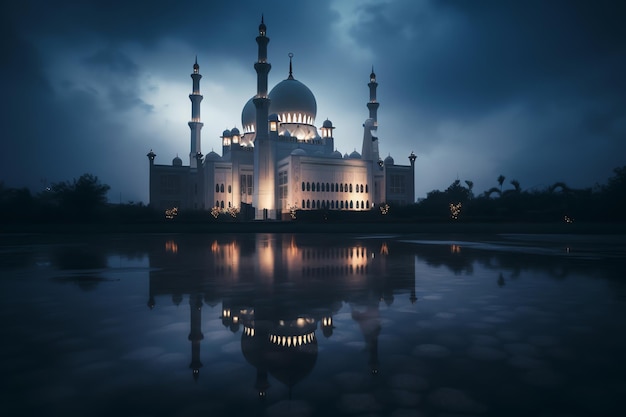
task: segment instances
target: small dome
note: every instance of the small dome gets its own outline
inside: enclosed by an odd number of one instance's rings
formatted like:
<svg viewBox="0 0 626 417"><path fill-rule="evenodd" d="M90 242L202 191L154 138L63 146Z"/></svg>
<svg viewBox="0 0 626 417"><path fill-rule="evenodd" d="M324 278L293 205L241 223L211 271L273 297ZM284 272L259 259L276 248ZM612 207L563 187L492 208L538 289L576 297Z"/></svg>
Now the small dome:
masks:
<svg viewBox="0 0 626 417"><path fill-rule="evenodd" d="M210 153L206 155L205 160L206 161L217 161L221 159L220 155L213 151L210 152Z"/></svg>
<svg viewBox="0 0 626 417"><path fill-rule="evenodd" d="M279 116L275 113L273 113L268 116L268 121L280 122Z"/></svg>
<svg viewBox="0 0 626 417"><path fill-rule="evenodd" d="M291 153L291 155L298 156L303 156L307 155L306 151L304 149L300 148L295 148Z"/></svg>
<svg viewBox="0 0 626 417"><path fill-rule="evenodd" d="M227 129L223 131L222 136L223 137L231 137L232 135L230 130Z"/></svg>
<svg viewBox="0 0 626 417"><path fill-rule="evenodd" d="M182 166L182 160L177 155L172 161L172 165L175 166Z"/></svg>
<svg viewBox="0 0 626 417"><path fill-rule="evenodd" d="M355 149L349 156L350 159L361 159L361 156Z"/></svg>
<svg viewBox="0 0 626 417"><path fill-rule="evenodd" d="M335 150L331 155L332 158L342 159L343 157L341 153L337 150Z"/></svg>
<svg viewBox="0 0 626 417"><path fill-rule="evenodd" d="M346 152L343 156L344 159L348 159L350 157Z"/></svg>
<svg viewBox="0 0 626 417"><path fill-rule="evenodd" d="M322 127L327 128L331 128L333 127L332 122L328 119L326 119L323 123Z"/></svg>
<svg viewBox="0 0 626 417"><path fill-rule="evenodd" d="M240 132L238 128L234 127L234 128L230 130L231 135L233 136L237 135L238 137L240 134Z"/></svg>
<svg viewBox="0 0 626 417"><path fill-rule="evenodd" d="M394 160L389 154L384 160L384 164L387 165L394 165Z"/></svg>

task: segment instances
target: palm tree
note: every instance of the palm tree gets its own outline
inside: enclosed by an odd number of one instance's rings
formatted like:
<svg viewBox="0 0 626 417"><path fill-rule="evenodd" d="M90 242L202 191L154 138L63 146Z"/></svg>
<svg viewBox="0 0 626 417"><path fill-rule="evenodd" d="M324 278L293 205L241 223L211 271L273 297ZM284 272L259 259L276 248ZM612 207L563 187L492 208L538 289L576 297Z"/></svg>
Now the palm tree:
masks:
<svg viewBox="0 0 626 417"><path fill-rule="evenodd" d="M469 192L469 197L472 198L473 196L473 188L474 184L473 181L469 180L466 180L465 183L467 184Z"/></svg>
<svg viewBox="0 0 626 417"><path fill-rule="evenodd" d="M502 191L502 187L505 180L507 178L501 174L501 175L498 176L497 181L499 183L500 187L500 191Z"/></svg>
<svg viewBox="0 0 626 417"><path fill-rule="evenodd" d="M518 180L511 180L510 182L513 186L515 190L516 193L520 193L521 192L521 188L520 183Z"/></svg>

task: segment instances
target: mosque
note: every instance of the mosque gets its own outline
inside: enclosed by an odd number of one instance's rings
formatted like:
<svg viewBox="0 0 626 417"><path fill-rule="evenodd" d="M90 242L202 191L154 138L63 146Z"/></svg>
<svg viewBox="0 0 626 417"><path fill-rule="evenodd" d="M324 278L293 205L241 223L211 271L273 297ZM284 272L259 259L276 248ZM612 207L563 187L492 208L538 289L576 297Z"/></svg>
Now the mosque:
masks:
<svg viewBox="0 0 626 417"><path fill-rule="evenodd" d="M170 165L156 165L156 153L149 151L150 205L159 210L213 210L234 213L246 213L243 217L259 220L289 220L293 212L299 210L322 210L367 211L384 204L405 205L415 202L414 169L416 157L412 151L409 157L410 165L396 165L391 155L381 160L379 150L376 91L378 84L372 67L369 82L369 118L365 119L361 153L342 154L336 148L332 122L328 119L323 122L319 131L315 124L317 105L316 98L307 86L294 78L290 53L289 75L268 92L268 76L271 66L267 58L268 35L262 18L257 38L258 58L254 65L257 75L257 93L244 105L241 117L242 131L236 127L224 131L221 137L222 154L211 151L206 156L202 154L200 105L203 98L200 92L200 68L196 60L192 71L191 120L188 124L191 132L191 140L188 167L177 155Z"/></svg>

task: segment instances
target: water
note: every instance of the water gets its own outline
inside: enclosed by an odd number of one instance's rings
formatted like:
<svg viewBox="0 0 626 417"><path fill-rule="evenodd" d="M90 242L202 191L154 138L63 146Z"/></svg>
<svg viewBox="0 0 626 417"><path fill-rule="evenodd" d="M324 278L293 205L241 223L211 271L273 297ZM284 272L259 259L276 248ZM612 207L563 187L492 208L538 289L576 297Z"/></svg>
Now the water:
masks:
<svg viewBox="0 0 626 417"><path fill-rule="evenodd" d="M443 240L425 236L207 235L73 236L3 236L0 241L0 319L2 323L0 416L249 416L555 416L624 415L626 411L626 283L624 275L626 243L621 237L593 236L470 236Z"/></svg>

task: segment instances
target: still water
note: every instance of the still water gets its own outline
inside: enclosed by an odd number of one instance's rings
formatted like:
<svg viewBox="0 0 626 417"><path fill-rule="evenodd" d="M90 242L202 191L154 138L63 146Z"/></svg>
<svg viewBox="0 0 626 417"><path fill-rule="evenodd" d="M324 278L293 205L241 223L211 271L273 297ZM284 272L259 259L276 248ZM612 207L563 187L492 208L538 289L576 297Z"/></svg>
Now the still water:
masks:
<svg viewBox="0 0 626 417"><path fill-rule="evenodd" d="M0 416L547 416L626 415L626 243L621 237L509 235L484 238L469 236L446 240L414 236L346 235L167 235L75 237L7 236L0 238L0 319L2 324Z"/></svg>

